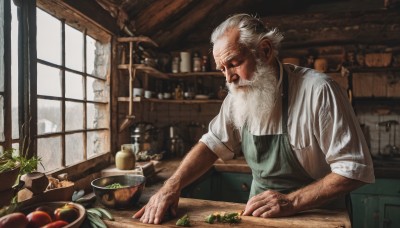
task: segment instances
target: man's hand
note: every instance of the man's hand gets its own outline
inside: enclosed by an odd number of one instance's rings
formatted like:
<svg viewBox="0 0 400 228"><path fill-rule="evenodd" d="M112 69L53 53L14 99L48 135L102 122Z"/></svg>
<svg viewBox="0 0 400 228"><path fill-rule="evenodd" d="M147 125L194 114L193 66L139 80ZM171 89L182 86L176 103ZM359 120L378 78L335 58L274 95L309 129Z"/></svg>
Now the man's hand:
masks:
<svg viewBox="0 0 400 228"><path fill-rule="evenodd" d="M136 213L132 216L137 219L144 223L159 224L161 223L167 210L170 210L172 216L176 216L176 212L179 200L180 192L175 190L174 186L170 185L164 185L156 194L152 196L147 204Z"/></svg>
<svg viewBox="0 0 400 228"><path fill-rule="evenodd" d="M205 173L212 165L216 161L217 157L204 143L198 142L192 149L183 160L181 164L169 180L167 180L162 188L154 195L150 199L148 203L132 217L139 219L142 223L160 224L167 210L170 210L172 216L176 216L180 193L181 189L191 183Z"/></svg>
<svg viewBox="0 0 400 228"><path fill-rule="evenodd" d="M272 190L268 190L253 197L248 201L243 215L251 215L257 217L265 217L263 218L272 217L279 217L291 215L295 213L293 205L286 195L280 193Z"/></svg>

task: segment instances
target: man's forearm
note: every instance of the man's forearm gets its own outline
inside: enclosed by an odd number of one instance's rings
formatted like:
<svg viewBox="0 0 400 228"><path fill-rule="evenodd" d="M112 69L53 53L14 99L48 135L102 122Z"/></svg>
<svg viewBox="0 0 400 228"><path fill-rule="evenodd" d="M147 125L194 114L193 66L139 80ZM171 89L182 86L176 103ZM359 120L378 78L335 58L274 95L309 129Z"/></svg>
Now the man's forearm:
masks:
<svg viewBox="0 0 400 228"><path fill-rule="evenodd" d="M330 173L322 179L307 186L289 194L288 195L289 200L292 201L293 206L295 211L301 211L317 207L347 193L361 186L366 183L360 181L347 178L334 173Z"/></svg>
<svg viewBox="0 0 400 228"><path fill-rule="evenodd" d="M212 165L218 158L204 143L200 142L193 147L187 155L182 161L178 168L172 176L165 182L176 191L180 191L181 189L185 187L205 173Z"/></svg>

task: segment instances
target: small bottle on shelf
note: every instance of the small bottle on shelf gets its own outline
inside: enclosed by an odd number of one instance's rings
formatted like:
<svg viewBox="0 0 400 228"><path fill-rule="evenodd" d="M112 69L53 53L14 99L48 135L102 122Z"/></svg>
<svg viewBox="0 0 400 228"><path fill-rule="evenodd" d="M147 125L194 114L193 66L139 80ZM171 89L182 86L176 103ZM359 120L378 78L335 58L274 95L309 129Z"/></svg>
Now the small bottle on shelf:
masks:
<svg viewBox="0 0 400 228"><path fill-rule="evenodd" d="M180 100L183 99L183 91L180 85L177 85L176 89L175 87L175 98L176 100Z"/></svg>
<svg viewBox="0 0 400 228"><path fill-rule="evenodd" d="M194 53L193 62L193 72L200 72L201 70L202 65L202 61L197 52Z"/></svg>
<svg viewBox="0 0 400 228"><path fill-rule="evenodd" d="M172 63L172 73L179 73L180 69L179 71L180 65L180 61L179 57L174 57Z"/></svg>
<svg viewBox="0 0 400 228"><path fill-rule="evenodd" d="M203 56L202 59L201 71L204 72L210 71L209 70L209 63L208 58L207 56Z"/></svg>

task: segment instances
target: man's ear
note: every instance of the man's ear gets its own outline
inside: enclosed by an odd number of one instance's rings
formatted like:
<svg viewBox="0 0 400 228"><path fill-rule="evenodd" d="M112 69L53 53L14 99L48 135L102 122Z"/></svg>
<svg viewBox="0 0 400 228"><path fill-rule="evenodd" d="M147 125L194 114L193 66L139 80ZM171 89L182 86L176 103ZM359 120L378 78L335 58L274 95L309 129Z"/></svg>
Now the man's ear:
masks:
<svg viewBox="0 0 400 228"><path fill-rule="evenodd" d="M265 38L260 41L259 48L260 48L260 52L264 53L264 55L268 62L272 57L272 47L271 42L267 39Z"/></svg>

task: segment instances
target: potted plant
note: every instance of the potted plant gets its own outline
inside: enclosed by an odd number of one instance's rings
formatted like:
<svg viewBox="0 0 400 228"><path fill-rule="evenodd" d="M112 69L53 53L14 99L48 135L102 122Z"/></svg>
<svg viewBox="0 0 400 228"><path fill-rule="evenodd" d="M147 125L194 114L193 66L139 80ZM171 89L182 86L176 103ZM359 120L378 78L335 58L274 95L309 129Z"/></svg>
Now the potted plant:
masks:
<svg viewBox="0 0 400 228"><path fill-rule="evenodd" d="M22 186L24 184L20 181L20 177L25 174L35 171L40 163L40 158L35 156L28 159L25 155L27 153L14 153L16 149L9 149L0 154L0 183L2 183L0 187L0 208L4 206L8 205L12 202L18 191Z"/></svg>

